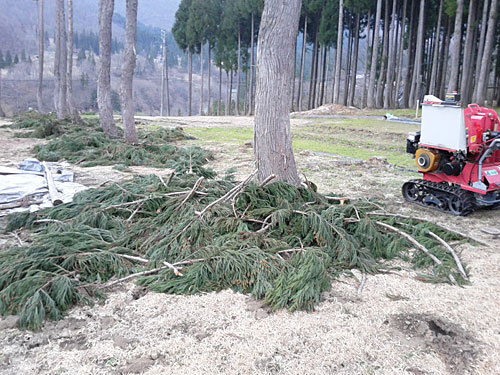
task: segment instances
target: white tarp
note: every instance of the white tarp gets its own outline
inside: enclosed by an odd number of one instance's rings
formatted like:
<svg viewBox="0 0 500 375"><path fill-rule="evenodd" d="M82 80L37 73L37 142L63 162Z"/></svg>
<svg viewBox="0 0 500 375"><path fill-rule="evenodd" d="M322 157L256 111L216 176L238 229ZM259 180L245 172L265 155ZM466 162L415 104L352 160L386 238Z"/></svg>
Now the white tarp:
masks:
<svg viewBox="0 0 500 375"><path fill-rule="evenodd" d="M19 169L0 167L0 217L13 212L26 211L34 212L42 208L52 207L46 178L43 172L43 167L37 159L28 159L23 162ZM56 188L61 195L61 200L65 203L71 202L75 194L88 188L83 185L73 182L74 176L72 172L55 163L47 163L53 177Z"/></svg>

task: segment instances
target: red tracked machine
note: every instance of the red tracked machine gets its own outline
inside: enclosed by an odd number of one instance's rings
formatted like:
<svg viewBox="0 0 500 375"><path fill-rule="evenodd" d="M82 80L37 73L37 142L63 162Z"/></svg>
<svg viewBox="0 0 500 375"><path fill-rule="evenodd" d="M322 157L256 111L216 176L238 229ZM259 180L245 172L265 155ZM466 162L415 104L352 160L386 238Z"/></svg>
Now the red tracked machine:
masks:
<svg viewBox="0 0 500 375"><path fill-rule="evenodd" d="M495 206L500 205L500 121L495 111L472 104L463 110L458 104L460 99L459 94L446 94L445 102L431 96L425 96L422 108L421 132L410 133L407 142L407 152L414 155L419 172L422 173L422 179L408 181L401 187L405 200L460 216L466 216L478 207Z"/></svg>

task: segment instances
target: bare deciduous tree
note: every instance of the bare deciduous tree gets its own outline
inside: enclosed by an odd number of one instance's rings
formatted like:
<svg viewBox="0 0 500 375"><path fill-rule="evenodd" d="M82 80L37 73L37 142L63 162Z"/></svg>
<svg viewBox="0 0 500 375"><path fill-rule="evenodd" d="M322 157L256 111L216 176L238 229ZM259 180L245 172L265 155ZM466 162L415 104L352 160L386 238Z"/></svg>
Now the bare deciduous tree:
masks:
<svg viewBox="0 0 500 375"><path fill-rule="evenodd" d="M255 146L255 157L257 164L259 182L273 174L277 176L277 180L286 181L297 186L301 184L298 176L293 152L290 128L290 119L289 114L291 105L292 89L291 83L294 72L294 49L297 32L301 6L301 0L266 0L264 7L258 40L257 59L257 79L254 140Z"/></svg>
<svg viewBox="0 0 500 375"><path fill-rule="evenodd" d="M110 73L111 67L111 53L112 31L112 19L114 8L114 0L99 0L99 58L98 69L97 92L97 98L99 111L99 115L101 126L106 133L111 136L117 136L118 132L113 118L113 114L111 98L111 77Z"/></svg>
<svg viewBox="0 0 500 375"><path fill-rule="evenodd" d="M136 41L138 0L127 0L126 5L126 23L125 48L121 73L121 93L122 111L125 142L133 144L139 143L135 125L134 116L133 81L134 72L136 61Z"/></svg>

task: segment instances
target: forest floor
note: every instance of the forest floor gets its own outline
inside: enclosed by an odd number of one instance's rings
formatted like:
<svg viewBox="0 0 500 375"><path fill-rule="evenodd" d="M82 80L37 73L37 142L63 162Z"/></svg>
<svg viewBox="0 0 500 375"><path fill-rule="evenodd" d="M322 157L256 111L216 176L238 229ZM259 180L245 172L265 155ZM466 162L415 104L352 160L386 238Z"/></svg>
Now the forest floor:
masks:
<svg viewBox="0 0 500 375"><path fill-rule="evenodd" d="M412 158L404 153L407 132L417 130L418 125L382 121L380 114L373 118L324 118L296 116L292 119L292 131L298 169L318 186L318 191L354 198L373 198L385 204L388 211L428 219L489 243L490 247L465 244L455 246L461 258L469 267L471 284L462 288L449 285L428 284L417 280L417 273L402 262L394 262L394 272L368 276L364 288L358 293L360 275L338 279L313 313L280 311L273 314L259 302L248 296L228 291L190 296L176 296L148 292L130 283L116 287L100 305L74 307L62 321L49 323L39 332L21 331L13 327L14 319L0 320L0 374L7 374L252 374L500 374L500 239L493 239L479 230L484 227L499 228L499 211L478 211L467 217L455 217L404 203L400 192L402 183L417 176ZM144 118L140 126L180 126L198 139L190 142L212 150L217 157L209 165L221 175L233 167L238 180L253 170L252 130L253 118L243 117ZM31 147L42 140L12 138L13 131L0 126L0 166L14 166L31 155ZM76 181L94 188L104 181L130 178L131 174L157 173L168 174L163 170L134 167L132 173L119 172L109 167L82 168L74 165ZM0 249L16 242L12 234L0 237Z"/></svg>

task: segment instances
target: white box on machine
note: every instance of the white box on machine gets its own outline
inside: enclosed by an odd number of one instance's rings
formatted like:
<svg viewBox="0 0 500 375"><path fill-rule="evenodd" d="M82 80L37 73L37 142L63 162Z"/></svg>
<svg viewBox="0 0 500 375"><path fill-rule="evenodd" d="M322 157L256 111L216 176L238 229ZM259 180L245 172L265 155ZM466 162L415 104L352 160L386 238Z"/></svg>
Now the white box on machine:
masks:
<svg viewBox="0 0 500 375"><path fill-rule="evenodd" d="M455 151L467 151L466 133L465 131L464 112L462 108L453 105L433 104L422 104L421 138L420 142L422 146L426 146Z"/></svg>

